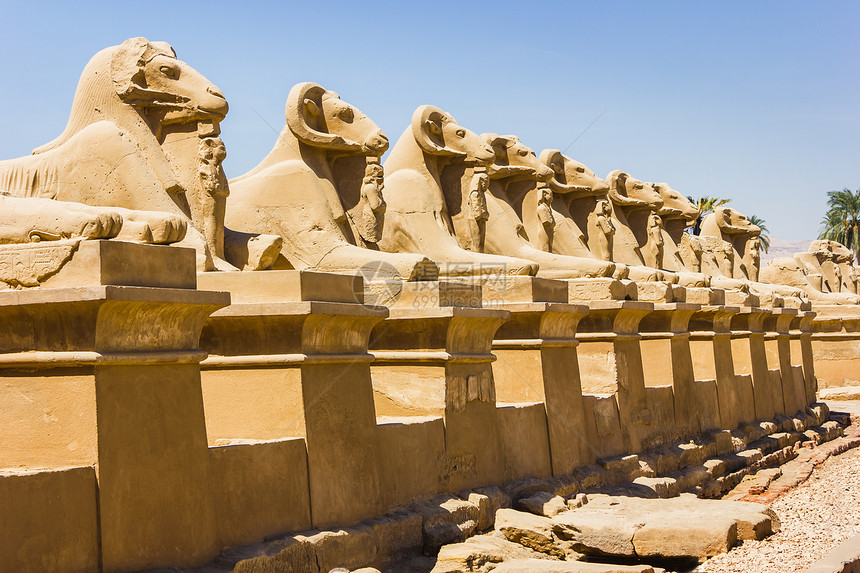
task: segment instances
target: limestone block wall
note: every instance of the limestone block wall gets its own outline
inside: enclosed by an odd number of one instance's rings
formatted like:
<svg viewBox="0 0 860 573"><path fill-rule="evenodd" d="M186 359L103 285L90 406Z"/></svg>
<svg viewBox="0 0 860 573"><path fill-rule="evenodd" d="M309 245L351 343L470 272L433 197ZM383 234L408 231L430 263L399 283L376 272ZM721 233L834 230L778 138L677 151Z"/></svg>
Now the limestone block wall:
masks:
<svg viewBox="0 0 860 573"><path fill-rule="evenodd" d="M278 531L300 531L312 528L310 509L306 443L301 437L260 442L225 444L209 448L212 494L214 502L218 547L230 547L251 543Z"/></svg>
<svg viewBox="0 0 860 573"><path fill-rule="evenodd" d="M353 280L333 276L324 290L310 287L320 275L295 271L268 271L265 289L252 272L200 278L200 289L159 276L157 285L100 284L105 274L89 286L0 293L0 316L9 326L0 344L0 571L136 571L154 567L204 565L221 550L282 533L352 524L438 493L569 474L577 468L712 430L732 430L744 423L802 411L814 400L812 313L807 311L625 301L503 303L492 307L385 308L363 304ZM93 255L98 264L111 265L114 256L128 261L162 255L161 247L116 244ZM194 269L194 253L171 247L175 266Z"/></svg>
<svg viewBox="0 0 860 573"><path fill-rule="evenodd" d="M860 308L846 306L822 306L812 325L812 334L810 338L811 350L814 356L816 374L821 388L830 388L848 386L860 386Z"/></svg>
<svg viewBox="0 0 860 573"><path fill-rule="evenodd" d="M91 467L76 467L54 470L14 471L0 469L0 573L37 573L47 571L75 571L86 573L99 572L99 520L95 470Z"/></svg>

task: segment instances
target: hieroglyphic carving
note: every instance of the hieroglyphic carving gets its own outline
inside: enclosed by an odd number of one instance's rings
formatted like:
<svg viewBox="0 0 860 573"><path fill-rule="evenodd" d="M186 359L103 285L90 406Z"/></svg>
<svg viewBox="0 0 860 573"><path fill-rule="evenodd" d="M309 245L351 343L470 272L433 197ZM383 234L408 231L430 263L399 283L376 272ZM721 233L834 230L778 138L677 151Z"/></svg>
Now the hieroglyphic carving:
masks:
<svg viewBox="0 0 860 573"><path fill-rule="evenodd" d="M40 244L18 245L6 245L0 246L0 281L10 288L34 287L38 286L49 277L57 273L72 258L80 243L81 239L69 239Z"/></svg>

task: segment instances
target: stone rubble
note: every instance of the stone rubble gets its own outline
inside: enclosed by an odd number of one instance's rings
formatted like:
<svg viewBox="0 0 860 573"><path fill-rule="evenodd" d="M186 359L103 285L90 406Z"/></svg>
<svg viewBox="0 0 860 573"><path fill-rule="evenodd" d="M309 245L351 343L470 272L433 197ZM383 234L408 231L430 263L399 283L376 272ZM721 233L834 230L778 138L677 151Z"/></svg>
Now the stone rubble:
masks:
<svg viewBox="0 0 860 573"><path fill-rule="evenodd" d="M853 536L860 534L860 484L856 478L860 473L860 449L854 448L838 455L829 456L819 465L811 467L808 479L790 491L781 491L779 497L771 500L770 506L780 517L781 531L765 539L746 541L727 553L708 560L696 570L701 573L727 573L739 571L766 571L776 573L803 573L838 545ZM856 426L848 433L857 435Z"/></svg>

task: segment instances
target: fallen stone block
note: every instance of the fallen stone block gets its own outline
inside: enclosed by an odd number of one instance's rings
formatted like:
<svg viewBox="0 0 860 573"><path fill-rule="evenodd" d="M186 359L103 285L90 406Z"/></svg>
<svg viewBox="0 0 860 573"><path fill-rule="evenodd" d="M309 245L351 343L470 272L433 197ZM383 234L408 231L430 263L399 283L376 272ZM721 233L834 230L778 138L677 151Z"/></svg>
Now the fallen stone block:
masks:
<svg viewBox="0 0 860 573"><path fill-rule="evenodd" d="M709 503L719 511L734 519L738 526L738 540L761 540L778 531L781 525L778 516L770 507L762 504L738 501L716 500L699 500Z"/></svg>
<svg viewBox="0 0 860 573"><path fill-rule="evenodd" d="M567 500L567 504L569 509L577 509L583 506L588 503L588 498L586 493L580 493L573 497Z"/></svg>
<svg viewBox="0 0 860 573"><path fill-rule="evenodd" d="M680 450L679 461L679 468L683 468L696 465L701 465L704 461L708 454L707 448L703 445L692 442L687 443L678 444L676 449Z"/></svg>
<svg viewBox="0 0 860 573"><path fill-rule="evenodd" d="M457 498L445 496L437 496L426 502L413 504L410 509L421 516L423 520L423 550L429 554L435 554L441 546L465 540L475 532L479 515L479 508L474 504Z"/></svg>
<svg viewBox="0 0 860 573"><path fill-rule="evenodd" d="M705 519L696 519L680 511L672 515L665 515L666 521L651 520L635 531L632 542L636 555L642 558L668 558L709 557L727 552L737 543L737 524L733 519L726 517L712 517Z"/></svg>
<svg viewBox="0 0 860 573"><path fill-rule="evenodd" d="M741 430L744 434L746 438L747 443L751 443L761 439L765 436L765 432L759 426L751 424L744 424L741 428Z"/></svg>
<svg viewBox="0 0 860 573"><path fill-rule="evenodd" d="M539 492L553 492L553 486L548 481L535 478L529 478L505 485L503 491L511 500L515 502L522 498L529 497Z"/></svg>
<svg viewBox="0 0 860 573"><path fill-rule="evenodd" d="M308 536L300 535L295 537L297 541L311 543L314 547L317 565L321 572L326 572L338 567L348 569L365 567L376 562L378 549L377 542L370 527L363 526L335 531L325 531Z"/></svg>
<svg viewBox="0 0 860 573"><path fill-rule="evenodd" d="M539 492L529 497L518 500L518 506L522 509L536 515L547 517L552 517L568 510L567 502L561 497L548 492Z"/></svg>
<svg viewBox="0 0 860 573"><path fill-rule="evenodd" d="M495 514L498 509L505 508L510 508L512 504L511 498L500 488L492 486L488 487L477 488L472 492L487 497L488 503L486 508L490 515L484 515L482 512L479 518L479 531L483 531L492 527L495 518Z"/></svg>
<svg viewBox="0 0 860 573"><path fill-rule="evenodd" d="M816 403L809 406L806 410L808 414L814 418L817 425L824 423L828 419L830 412L829 407L824 403Z"/></svg>
<svg viewBox="0 0 860 573"><path fill-rule="evenodd" d="M581 490L588 490L603 486L606 482L606 472L601 467L593 465L576 468L574 471L573 475L580 485Z"/></svg>
<svg viewBox="0 0 860 573"><path fill-rule="evenodd" d="M579 481L571 474L555 477L551 480L558 486L553 491L557 496L566 497L577 494L581 489Z"/></svg>
<svg viewBox="0 0 860 573"><path fill-rule="evenodd" d="M589 555L620 556L626 557L643 556L699 559L727 551L740 539L761 539L779 528L779 523L774 513L766 506L750 503L700 499L690 493L668 499L652 499L599 494L591 496L587 506L556 516L552 521L561 526L553 530L559 538L571 541L573 550Z"/></svg>
<svg viewBox="0 0 860 573"><path fill-rule="evenodd" d="M496 515L496 530L502 533L506 539L538 552L562 559L567 552L557 544L558 538L554 532L557 524L548 518L510 509L500 509Z"/></svg>
<svg viewBox="0 0 860 573"><path fill-rule="evenodd" d="M680 492L678 481L671 477L640 477L633 480L633 483L647 488L653 491L655 496L661 498L666 498L678 496Z"/></svg>
<svg viewBox="0 0 860 573"><path fill-rule="evenodd" d="M715 431L707 432L706 436L712 443L715 449L714 454L708 453L707 457L711 457L714 455L726 455L731 453L734 451L734 447L731 432L724 430L717 430Z"/></svg>
<svg viewBox="0 0 860 573"><path fill-rule="evenodd" d="M220 560L236 562L233 568L233 573L265 573L271 571L301 571L311 573L319 573L314 544L306 541L299 541L291 537L284 539L248 546L223 553Z"/></svg>
<svg viewBox="0 0 860 573"><path fill-rule="evenodd" d="M423 546L423 519L418 513L401 511L366 521L366 525L370 528L378 549L377 565L406 555L419 553Z"/></svg>
<svg viewBox="0 0 860 573"><path fill-rule="evenodd" d="M723 475L727 472L728 468L725 460L719 458L715 458L710 460L706 460L703 465L707 471L710 476L714 478L719 477Z"/></svg>
<svg viewBox="0 0 860 573"><path fill-rule="evenodd" d="M478 571L485 571L486 564L493 564L515 559L552 559L547 555L530 549L520 544L495 535L479 535L468 539L464 542L445 546L440 549L436 563L431 573L454 573Z"/></svg>
<svg viewBox="0 0 860 573"><path fill-rule="evenodd" d="M636 520L626 519L618 513L605 510L589 511L584 507L561 515L554 518L555 522L563 526L565 539L572 542L572 547L575 551L590 555L601 555L631 557L635 556L633 541L634 533L644 524Z"/></svg>
<svg viewBox="0 0 860 573"><path fill-rule="evenodd" d="M619 457L598 460L598 463L606 470L606 481L611 484L615 485L629 481L640 475L641 467L638 455L633 454Z"/></svg>

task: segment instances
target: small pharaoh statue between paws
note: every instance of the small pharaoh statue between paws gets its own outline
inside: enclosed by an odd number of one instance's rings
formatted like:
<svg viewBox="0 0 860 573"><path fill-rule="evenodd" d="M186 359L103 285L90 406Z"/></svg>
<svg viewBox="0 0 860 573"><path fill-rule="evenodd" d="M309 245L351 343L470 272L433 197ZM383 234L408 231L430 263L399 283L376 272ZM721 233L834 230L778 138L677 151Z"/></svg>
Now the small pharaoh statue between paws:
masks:
<svg viewBox="0 0 860 573"><path fill-rule="evenodd" d="M551 206L553 199L553 192L547 185L538 189L540 195L536 211L538 219L541 224L539 232L539 239L541 251L552 252L552 246L553 234L555 222Z"/></svg>
<svg viewBox="0 0 860 573"><path fill-rule="evenodd" d="M719 254L718 259L721 271L726 277L734 278L734 250L731 244L726 241L719 240L718 251Z"/></svg>
<svg viewBox="0 0 860 573"><path fill-rule="evenodd" d="M650 213L647 225L648 241L648 245L654 268L663 268L664 239L662 234L663 230L663 222L661 217L655 213Z"/></svg>
<svg viewBox="0 0 860 573"><path fill-rule="evenodd" d="M367 164L360 192L360 220L355 222L361 241L365 247L376 243L381 239L384 222L384 215L386 207L382 192L384 187L384 173L382 165L372 161Z"/></svg>
<svg viewBox="0 0 860 573"><path fill-rule="evenodd" d="M688 271L699 273L701 272L703 251L702 245L697 237L686 232L681 235L681 239L679 247L679 252L685 267Z"/></svg>
<svg viewBox="0 0 860 573"><path fill-rule="evenodd" d="M489 217L489 213L487 208L486 195L489 184L489 178L486 167L476 167L469 186L468 202L469 216L469 227L471 238L470 244L467 249L480 253L484 252L484 248L486 232L486 223Z"/></svg>
<svg viewBox="0 0 860 573"><path fill-rule="evenodd" d="M607 261L611 260L612 246L613 237L616 230L611 218L612 212L610 201L603 199L596 202L593 213L596 232L589 232L590 244L593 253L601 260Z"/></svg>
<svg viewBox="0 0 860 573"><path fill-rule="evenodd" d="M213 256L217 253L223 252L223 223L225 215L226 198L229 194L229 188L226 176L221 166L226 156L226 148L219 136L205 136L200 138L199 149L199 166L198 171L202 186L206 194L203 198L203 215L202 219L204 228L200 229L206 239L208 247Z"/></svg>
<svg viewBox="0 0 860 573"><path fill-rule="evenodd" d="M760 264L760 238L757 236L753 236L748 239L747 244L745 249L744 262L749 279L758 283Z"/></svg>

